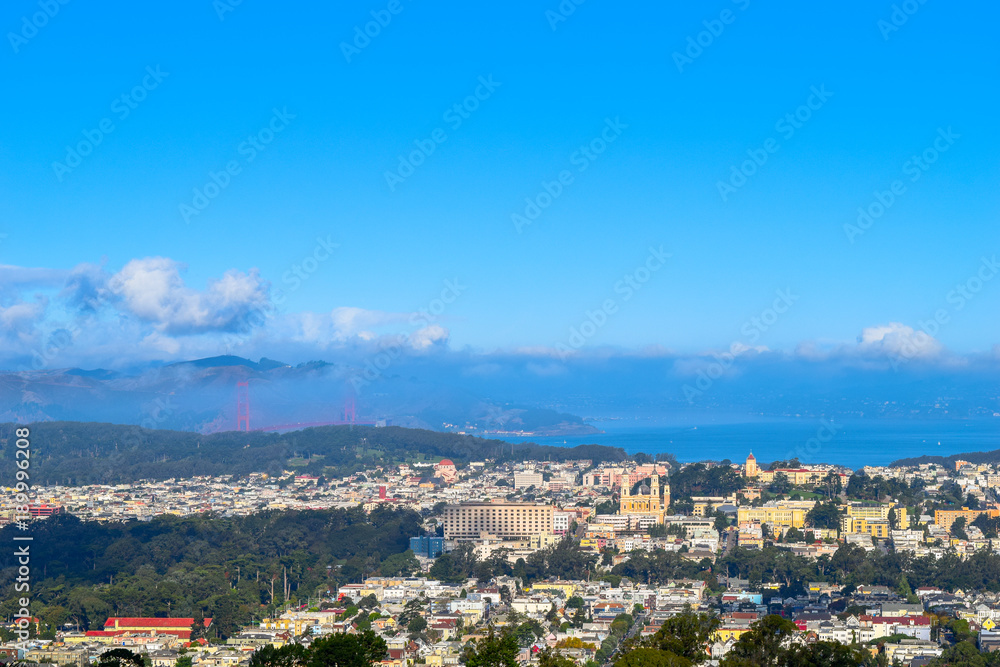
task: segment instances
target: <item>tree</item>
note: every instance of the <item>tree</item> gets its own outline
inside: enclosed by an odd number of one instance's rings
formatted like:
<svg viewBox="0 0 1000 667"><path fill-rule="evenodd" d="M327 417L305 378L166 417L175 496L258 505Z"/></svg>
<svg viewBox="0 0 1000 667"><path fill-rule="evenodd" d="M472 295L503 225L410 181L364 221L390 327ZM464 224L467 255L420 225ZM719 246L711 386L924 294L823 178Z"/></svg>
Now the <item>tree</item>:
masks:
<svg viewBox="0 0 1000 667"><path fill-rule="evenodd" d="M198 639L204 636L205 630L204 616L202 610L198 608L194 615L191 629L190 640L193 641Z"/></svg>
<svg viewBox="0 0 1000 667"><path fill-rule="evenodd" d="M412 634L416 634L421 632L427 628L427 621L421 616L415 616L407 625L407 630Z"/></svg>
<svg viewBox="0 0 1000 667"><path fill-rule="evenodd" d="M568 657L564 656L557 651L550 648L546 648L538 653L539 667L577 667L576 662Z"/></svg>
<svg viewBox="0 0 1000 667"><path fill-rule="evenodd" d="M670 652L656 649L643 647L626 652L614 663L614 667L688 667L694 664L691 660L676 655Z"/></svg>
<svg viewBox="0 0 1000 667"><path fill-rule="evenodd" d="M519 644L523 646L528 646L532 644L537 637L541 637L546 633L537 620L532 619L518 625L513 631L513 634L516 638Z"/></svg>
<svg viewBox="0 0 1000 667"><path fill-rule="evenodd" d="M546 615L546 619L548 622L553 624L557 622L559 618L558 610L557 609L555 603L552 603L550 608Z"/></svg>
<svg viewBox="0 0 1000 667"><path fill-rule="evenodd" d="M797 528L793 526L786 531L784 537L784 542L801 542L804 538L803 533Z"/></svg>
<svg viewBox="0 0 1000 667"><path fill-rule="evenodd" d="M404 553L391 555L384 560L380 566L379 569L383 576L408 576L419 570L420 565L413 551L408 549Z"/></svg>
<svg viewBox="0 0 1000 667"><path fill-rule="evenodd" d="M436 558L429 571L429 576L434 579L447 582L455 583L464 580L456 565L454 556L449 553L443 553Z"/></svg>
<svg viewBox="0 0 1000 667"><path fill-rule="evenodd" d="M780 665L790 638L798 633L798 628L792 621L776 615L768 615L753 625L752 629L741 636L723 662L726 667L755 667L765 665Z"/></svg>
<svg viewBox="0 0 1000 667"><path fill-rule="evenodd" d="M839 530L841 521L841 511L835 503L832 502L828 503L818 503L807 513L806 518L807 523L814 527L819 528L833 530Z"/></svg>
<svg viewBox="0 0 1000 667"><path fill-rule="evenodd" d="M971 493L968 493L966 501L966 506L970 509L979 509L979 501L977 497Z"/></svg>
<svg viewBox="0 0 1000 667"><path fill-rule="evenodd" d="M965 540L969 539L965 529L966 520L965 517L959 517L953 521L950 531L951 535L959 539Z"/></svg>
<svg viewBox="0 0 1000 667"><path fill-rule="evenodd" d="M144 662L142 656L124 648L108 650L100 655L97 662L97 667L144 667Z"/></svg>
<svg viewBox="0 0 1000 667"><path fill-rule="evenodd" d="M597 504L595 508L595 514L616 514L620 506L612 500L609 500Z"/></svg>
<svg viewBox="0 0 1000 667"><path fill-rule="evenodd" d="M385 659L387 652L386 642L370 630L356 635L346 634L332 634L313 642L309 650L305 667L370 667L375 663Z"/></svg>
<svg viewBox="0 0 1000 667"><path fill-rule="evenodd" d="M945 649L941 655L928 663L928 667L995 667L1000 661L1000 652L981 653L972 641L961 641Z"/></svg>
<svg viewBox="0 0 1000 667"><path fill-rule="evenodd" d="M175 667L192 667L192 657L189 655L180 655L177 659L175 663Z"/></svg>
<svg viewBox="0 0 1000 667"><path fill-rule="evenodd" d="M655 538L660 537L666 537L668 533L668 526L661 524L651 524L648 529L648 533L651 537Z"/></svg>
<svg viewBox="0 0 1000 667"><path fill-rule="evenodd" d="M824 490L827 496L831 500L842 492L843 485L840 476L835 472L831 471L824 480L823 485Z"/></svg>
<svg viewBox="0 0 1000 667"><path fill-rule="evenodd" d="M277 648L270 644L266 644L252 653L249 662L249 667L298 667L304 664L306 655L306 648L299 644L290 644Z"/></svg>
<svg viewBox="0 0 1000 667"><path fill-rule="evenodd" d="M773 494L782 495L786 494L791 490L792 486L786 474L779 472L774 475L773 480L768 487L768 491Z"/></svg>
<svg viewBox="0 0 1000 667"><path fill-rule="evenodd" d="M714 632L722 624L716 616L685 611L665 620L659 631L641 644L641 648L652 648L678 658L686 660L687 664L700 663L708 658L705 648ZM686 663L672 662L652 664L673 665L681 665ZM639 666L630 664L626 667L637 667ZM649 654L644 654L646 659L650 658Z"/></svg>
<svg viewBox="0 0 1000 667"><path fill-rule="evenodd" d="M464 660L466 667L518 667L517 657L519 652L518 642L514 635L507 633L497 636L492 626L488 635L473 643L466 644L464 655Z"/></svg>

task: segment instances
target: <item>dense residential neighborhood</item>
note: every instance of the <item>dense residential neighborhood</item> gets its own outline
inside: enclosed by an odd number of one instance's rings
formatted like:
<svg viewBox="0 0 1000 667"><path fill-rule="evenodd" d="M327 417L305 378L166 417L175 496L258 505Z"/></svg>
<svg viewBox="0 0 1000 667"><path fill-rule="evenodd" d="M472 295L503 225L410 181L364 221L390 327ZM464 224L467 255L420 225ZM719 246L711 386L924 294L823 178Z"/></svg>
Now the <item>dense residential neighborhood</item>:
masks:
<svg viewBox="0 0 1000 667"><path fill-rule="evenodd" d="M898 556L962 561L998 550L1000 469L958 461L952 469L934 464L853 471L835 466L804 466L794 459L761 467L751 453L744 463L678 464L669 458L600 465L588 460L508 463L417 460L333 479L301 474L200 477L117 485L35 487L30 512L37 522L66 514L101 523L146 522L165 515L237 517L269 512L345 509L401 508L418 512L422 522L394 574L361 571L358 580L294 595L285 577L279 607L270 606L254 623L224 633L212 617L109 616L102 627L82 627L70 619L59 628L46 628L37 620L30 639L3 643L0 650L7 658L42 663L86 665L114 647L145 655L152 667L244 665L262 646L308 645L322 636L373 632L385 639L387 667L456 665L464 661L466 646L497 630L517 637L519 662L531 665L556 653L590 667L616 661L624 649L655 637L666 621L681 614L704 613L718 620L703 648L705 661L721 661L763 620L777 615L795 624L791 644L830 642L858 647L889 664L923 665L963 640L986 652L1000 646L1000 587L969 589L909 586L905 576L892 587L871 581L848 585L830 580L783 581L773 565L757 566L753 558L794 558L820 572L846 560ZM2 508L7 523L13 519L13 493ZM662 576L686 570L690 576Z"/></svg>

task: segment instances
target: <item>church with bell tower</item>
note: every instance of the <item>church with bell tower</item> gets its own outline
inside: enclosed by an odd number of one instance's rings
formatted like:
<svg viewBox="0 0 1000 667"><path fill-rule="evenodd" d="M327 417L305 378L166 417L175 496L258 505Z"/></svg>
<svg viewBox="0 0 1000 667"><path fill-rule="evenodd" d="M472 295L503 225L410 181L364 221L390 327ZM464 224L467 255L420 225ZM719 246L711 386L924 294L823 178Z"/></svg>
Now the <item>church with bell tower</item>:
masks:
<svg viewBox="0 0 1000 667"><path fill-rule="evenodd" d="M629 483L622 483L619 514L636 518L645 517L654 518L657 524L663 524L666 511L670 501L670 495L669 484L664 484L662 488L662 498L658 474L653 474L648 480L649 484L645 485L645 479L639 488L637 494L632 495Z"/></svg>

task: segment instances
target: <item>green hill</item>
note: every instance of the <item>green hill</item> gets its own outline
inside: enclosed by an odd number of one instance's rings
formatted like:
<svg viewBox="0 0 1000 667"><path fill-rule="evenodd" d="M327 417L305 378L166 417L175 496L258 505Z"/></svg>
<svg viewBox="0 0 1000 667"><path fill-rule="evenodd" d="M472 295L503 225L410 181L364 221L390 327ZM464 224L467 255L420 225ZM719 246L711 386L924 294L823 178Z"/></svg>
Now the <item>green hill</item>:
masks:
<svg viewBox="0 0 1000 667"><path fill-rule="evenodd" d="M207 435L184 431L150 430L135 426L85 422L42 422L30 425L32 446L31 479L33 484L61 484L126 483L141 479L163 479L204 475L245 475L252 472L279 473L287 468L318 475L341 476L374 465L406 461L452 459L459 463L490 458L501 460L545 460L592 459L596 461L621 461L628 457L622 449L596 445L584 445L571 448L510 443L464 435L398 427L326 426L285 433L225 432ZM15 424L0 424L0 457L9 464L0 466L0 484L12 485L14 476Z"/></svg>

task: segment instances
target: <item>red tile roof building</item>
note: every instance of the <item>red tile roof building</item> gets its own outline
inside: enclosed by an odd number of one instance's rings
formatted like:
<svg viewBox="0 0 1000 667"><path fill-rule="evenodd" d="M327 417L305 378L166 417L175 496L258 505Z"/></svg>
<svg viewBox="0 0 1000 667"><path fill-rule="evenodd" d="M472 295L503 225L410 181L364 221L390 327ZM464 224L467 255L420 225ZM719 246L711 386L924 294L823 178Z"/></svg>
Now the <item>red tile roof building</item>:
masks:
<svg viewBox="0 0 1000 667"><path fill-rule="evenodd" d="M88 636L108 636L109 632L113 637L125 634L169 634L185 640L190 639L192 626L195 618L157 618L135 617L109 617L105 623L103 632L98 631L93 635L88 631ZM203 625L206 629L210 627L212 619L206 618Z"/></svg>

